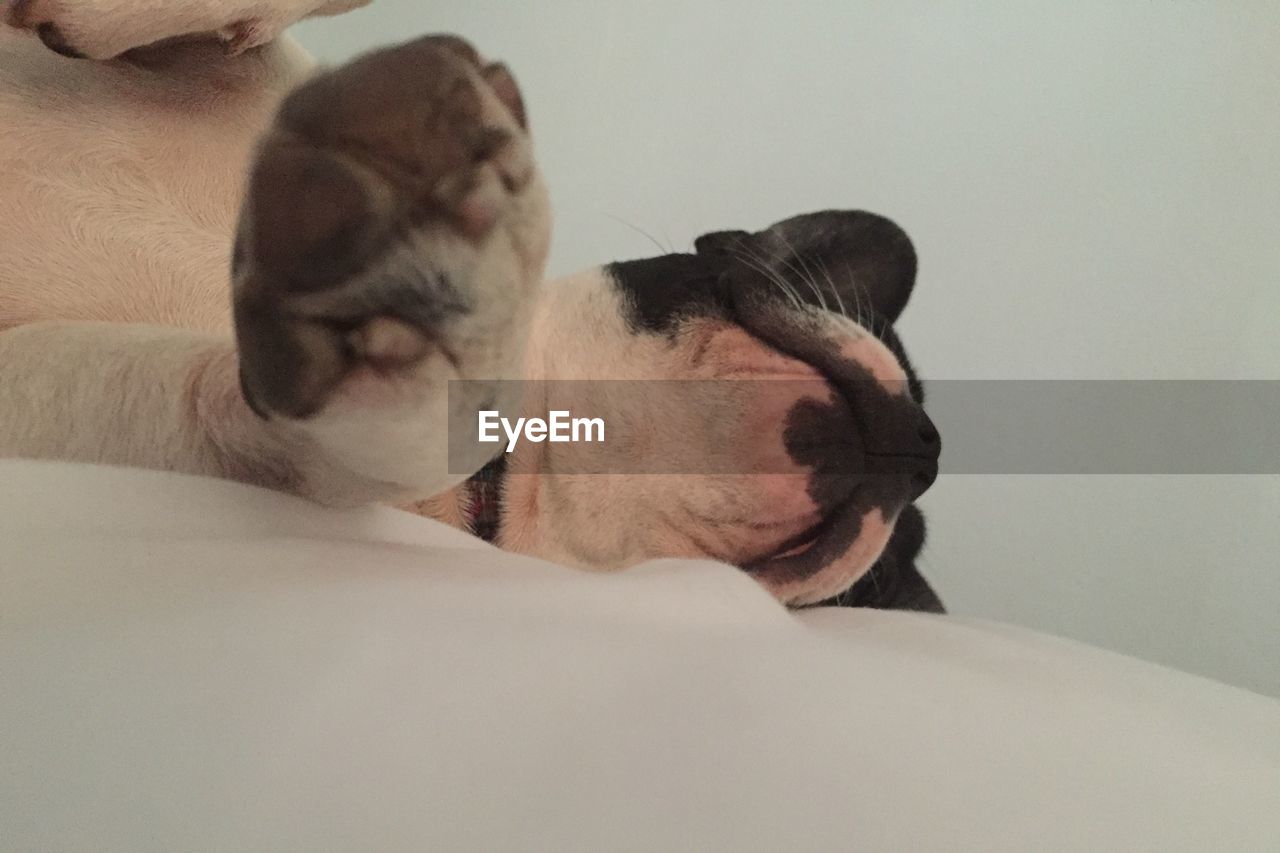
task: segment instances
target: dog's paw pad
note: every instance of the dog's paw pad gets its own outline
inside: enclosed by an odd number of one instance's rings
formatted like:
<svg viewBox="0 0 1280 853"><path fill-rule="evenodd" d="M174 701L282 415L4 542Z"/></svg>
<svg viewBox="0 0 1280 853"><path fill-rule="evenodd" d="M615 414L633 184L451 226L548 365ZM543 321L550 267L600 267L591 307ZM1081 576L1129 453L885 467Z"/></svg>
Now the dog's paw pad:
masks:
<svg viewBox="0 0 1280 853"><path fill-rule="evenodd" d="M347 343L354 355L377 371L390 372L408 367L421 361L433 348L432 342L419 330L402 321L387 317L378 317L371 320L358 329L348 334Z"/></svg>
<svg viewBox="0 0 1280 853"><path fill-rule="evenodd" d="M237 335L246 395L260 410L304 419L328 406L379 407L399 394L472 371L513 370L520 352L521 301L534 293L545 257L547 214L515 81L501 66L486 66L473 48L453 36L432 36L376 52L310 79L285 99L251 166L233 265Z"/></svg>

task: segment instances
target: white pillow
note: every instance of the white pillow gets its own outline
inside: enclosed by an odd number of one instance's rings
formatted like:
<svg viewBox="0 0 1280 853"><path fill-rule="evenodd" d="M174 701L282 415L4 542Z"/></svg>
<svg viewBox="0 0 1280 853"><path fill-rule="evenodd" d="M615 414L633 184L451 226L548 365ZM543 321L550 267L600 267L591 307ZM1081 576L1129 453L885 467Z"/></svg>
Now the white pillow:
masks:
<svg viewBox="0 0 1280 853"><path fill-rule="evenodd" d="M1280 703L1244 691L1024 630L952 618L852 610L788 613L734 568L707 562L660 561L615 575L589 575L497 551L456 531L394 510L328 511L285 496L218 481L93 466L0 462L0 851L320 851L673 850L1280 851Z"/></svg>

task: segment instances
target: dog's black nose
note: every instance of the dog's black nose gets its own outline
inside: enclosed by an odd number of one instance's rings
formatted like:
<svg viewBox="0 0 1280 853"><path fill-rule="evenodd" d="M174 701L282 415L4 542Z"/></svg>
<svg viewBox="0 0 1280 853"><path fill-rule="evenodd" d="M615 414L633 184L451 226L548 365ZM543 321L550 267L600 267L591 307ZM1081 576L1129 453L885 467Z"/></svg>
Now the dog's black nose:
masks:
<svg viewBox="0 0 1280 853"><path fill-rule="evenodd" d="M922 408L915 406L912 411L912 415L915 421L915 428L904 437L903 446L903 452L908 454L930 459L936 462L940 456L941 444L939 433L931 420Z"/></svg>
<svg viewBox="0 0 1280 853"><path fill-rule="evenodd" d="M936 480L941 449L941 439L936 427L920 405L910 400L897 399L890 403L882 402L872 415L863 419L864 434L863 438L868 470L875 473L896 475L908 477L912 501L921 496Z"/></svg>
<svg viewBox="0 0 1280 853"><path fill-rule="evenodd" d="M918 408L918 422L915 435L917 440L921 463L911 474L911 482L912 500L919 498L936 480L941 449L941 441L939 433L931 420L922 408Z"/></svg>
<svg viewBox="0 0 1280 853"><path fill-rule="evenodd" d="M798 402L789 415L784 441L792 461L812 467L832 501L845 496L863 483L880 483L883 495L893 495L893 501L911 501L923 494L936 480L941 449L939 432L920 404L908 396L897 394L873 381L844 382L839 390L842 399L825 405L808 398Z"/></svg>

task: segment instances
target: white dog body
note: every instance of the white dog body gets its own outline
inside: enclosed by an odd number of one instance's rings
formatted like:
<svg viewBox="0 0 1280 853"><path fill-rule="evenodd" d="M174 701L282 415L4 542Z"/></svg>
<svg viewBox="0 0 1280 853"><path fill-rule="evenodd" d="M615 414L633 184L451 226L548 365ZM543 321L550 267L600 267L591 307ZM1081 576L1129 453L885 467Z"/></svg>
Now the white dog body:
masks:
<svg viewBox="0 0 1280 853"><path fill-rule="evenodd" d="M397 400L374 419L383 442L375 458L363 451L370 437L361 408L336 406L312 422L258 419L240 399L230 309L231 248L253 148L281 98L310 73L314 63L287 37L239 57L210 41L176 45L155 56L162 69L121 61L104 65L64 58L10 29L1 33L0 108L6 130L0 136L0 210L13 225L0 233L0 344L0 453L146 466L238 479L288 490L331 504L418 500L453 486L427 434L434 426L415 404L396 417Z"/></svg>
<svg viewBox="0 0 1280 853"><path fill-rule="evenodd" d="M249 4L200 0L149 5L139 0L62 3L19 0L0 29L0 305L0 454L153 467L248 481L335 505L390 501L463 527L471 520L466 473L451 472L442 435L454 414L444 386L450 379L788 379L723 386L698 406L728 414L717 442L770 462L751 482L701 471L646 476L564 473L548 445L531 445L511 455L507 480L499 544L587 568L615 568L657 556L711 556L745 565L784 601L811 603L844 590L880 557L909 490L851 487L839 499L820 497L810 481L820 464L799 461L783 427L797 405L856 396L833 377L847 366L893 404L907 398L905 360L818 293L820 304L803 304L792 275L830 258L832 234L840 243L836 262L872 270L844 293L894 320L915 276L906 236L864 213L785 223L704 253L599 268L541 287L549 230L546 194L532 160L520 97L504 68L485 64L461 41L430 38L318 76L307 54L280 32L299 17L354 9L364 0L286 0ZM692 459L713 449L691 414L668 405L652 427L656 445L682 446ZM903 257L866 260L840 240L869 226ZM444 81L425 108L406 78L426 67ZM394 122L418 109L449 121L411 145L418 126ZM644 411L642 400L601 400L602 414L623 423ZM842 523L856 530L839 543L810 532L855 503ZM300 283L296 270L346 268L339 281ZM780 304L753 297L776 286L787 294ZM870 456L916 458L896 446ZM813 254L789 255L793 243L813 244ZM762 272L751 292L740 281ZM826 276L835 302L843 289Z"/></svg>

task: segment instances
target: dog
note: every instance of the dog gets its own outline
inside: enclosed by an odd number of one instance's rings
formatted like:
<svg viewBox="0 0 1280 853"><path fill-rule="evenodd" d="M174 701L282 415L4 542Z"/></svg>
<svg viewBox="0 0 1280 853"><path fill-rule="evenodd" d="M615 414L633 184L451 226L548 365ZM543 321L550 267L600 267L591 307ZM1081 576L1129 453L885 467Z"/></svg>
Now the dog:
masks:
<svg viewBox="0 0 1280 853"><path fill-rule="evenodd" d="M283 31L302 16L343 13L367 0L175 1L161 11L122 0L18 0L7 5L0 45L0 427L0 455L138 466L234 479L337 506L384 502L472 531L506 549L592 570L613 570L658 557L708 557L740 566L789 607L825 603L941 611L942 604L915 567L925 527L914 501L936 478L941 439L922 408L923 392L893 328L915 285L916 255L907 234L887 218L861 211L827 211L791 217L757 232L723 231L701 236L691 252L613 263L544 283L552 215L513 73L454 36L428 36L321 71ZM643 424L612 449L644 476L576 469L563 448L532 442L462 463L452 459L446 434L481 409L536 412L544 383L622 381L639 383L710 382L695 404L658 406L646 394L587 394L603 424ZM675 447L686 461L732 451L743 469L661 468Z"/></svg>

